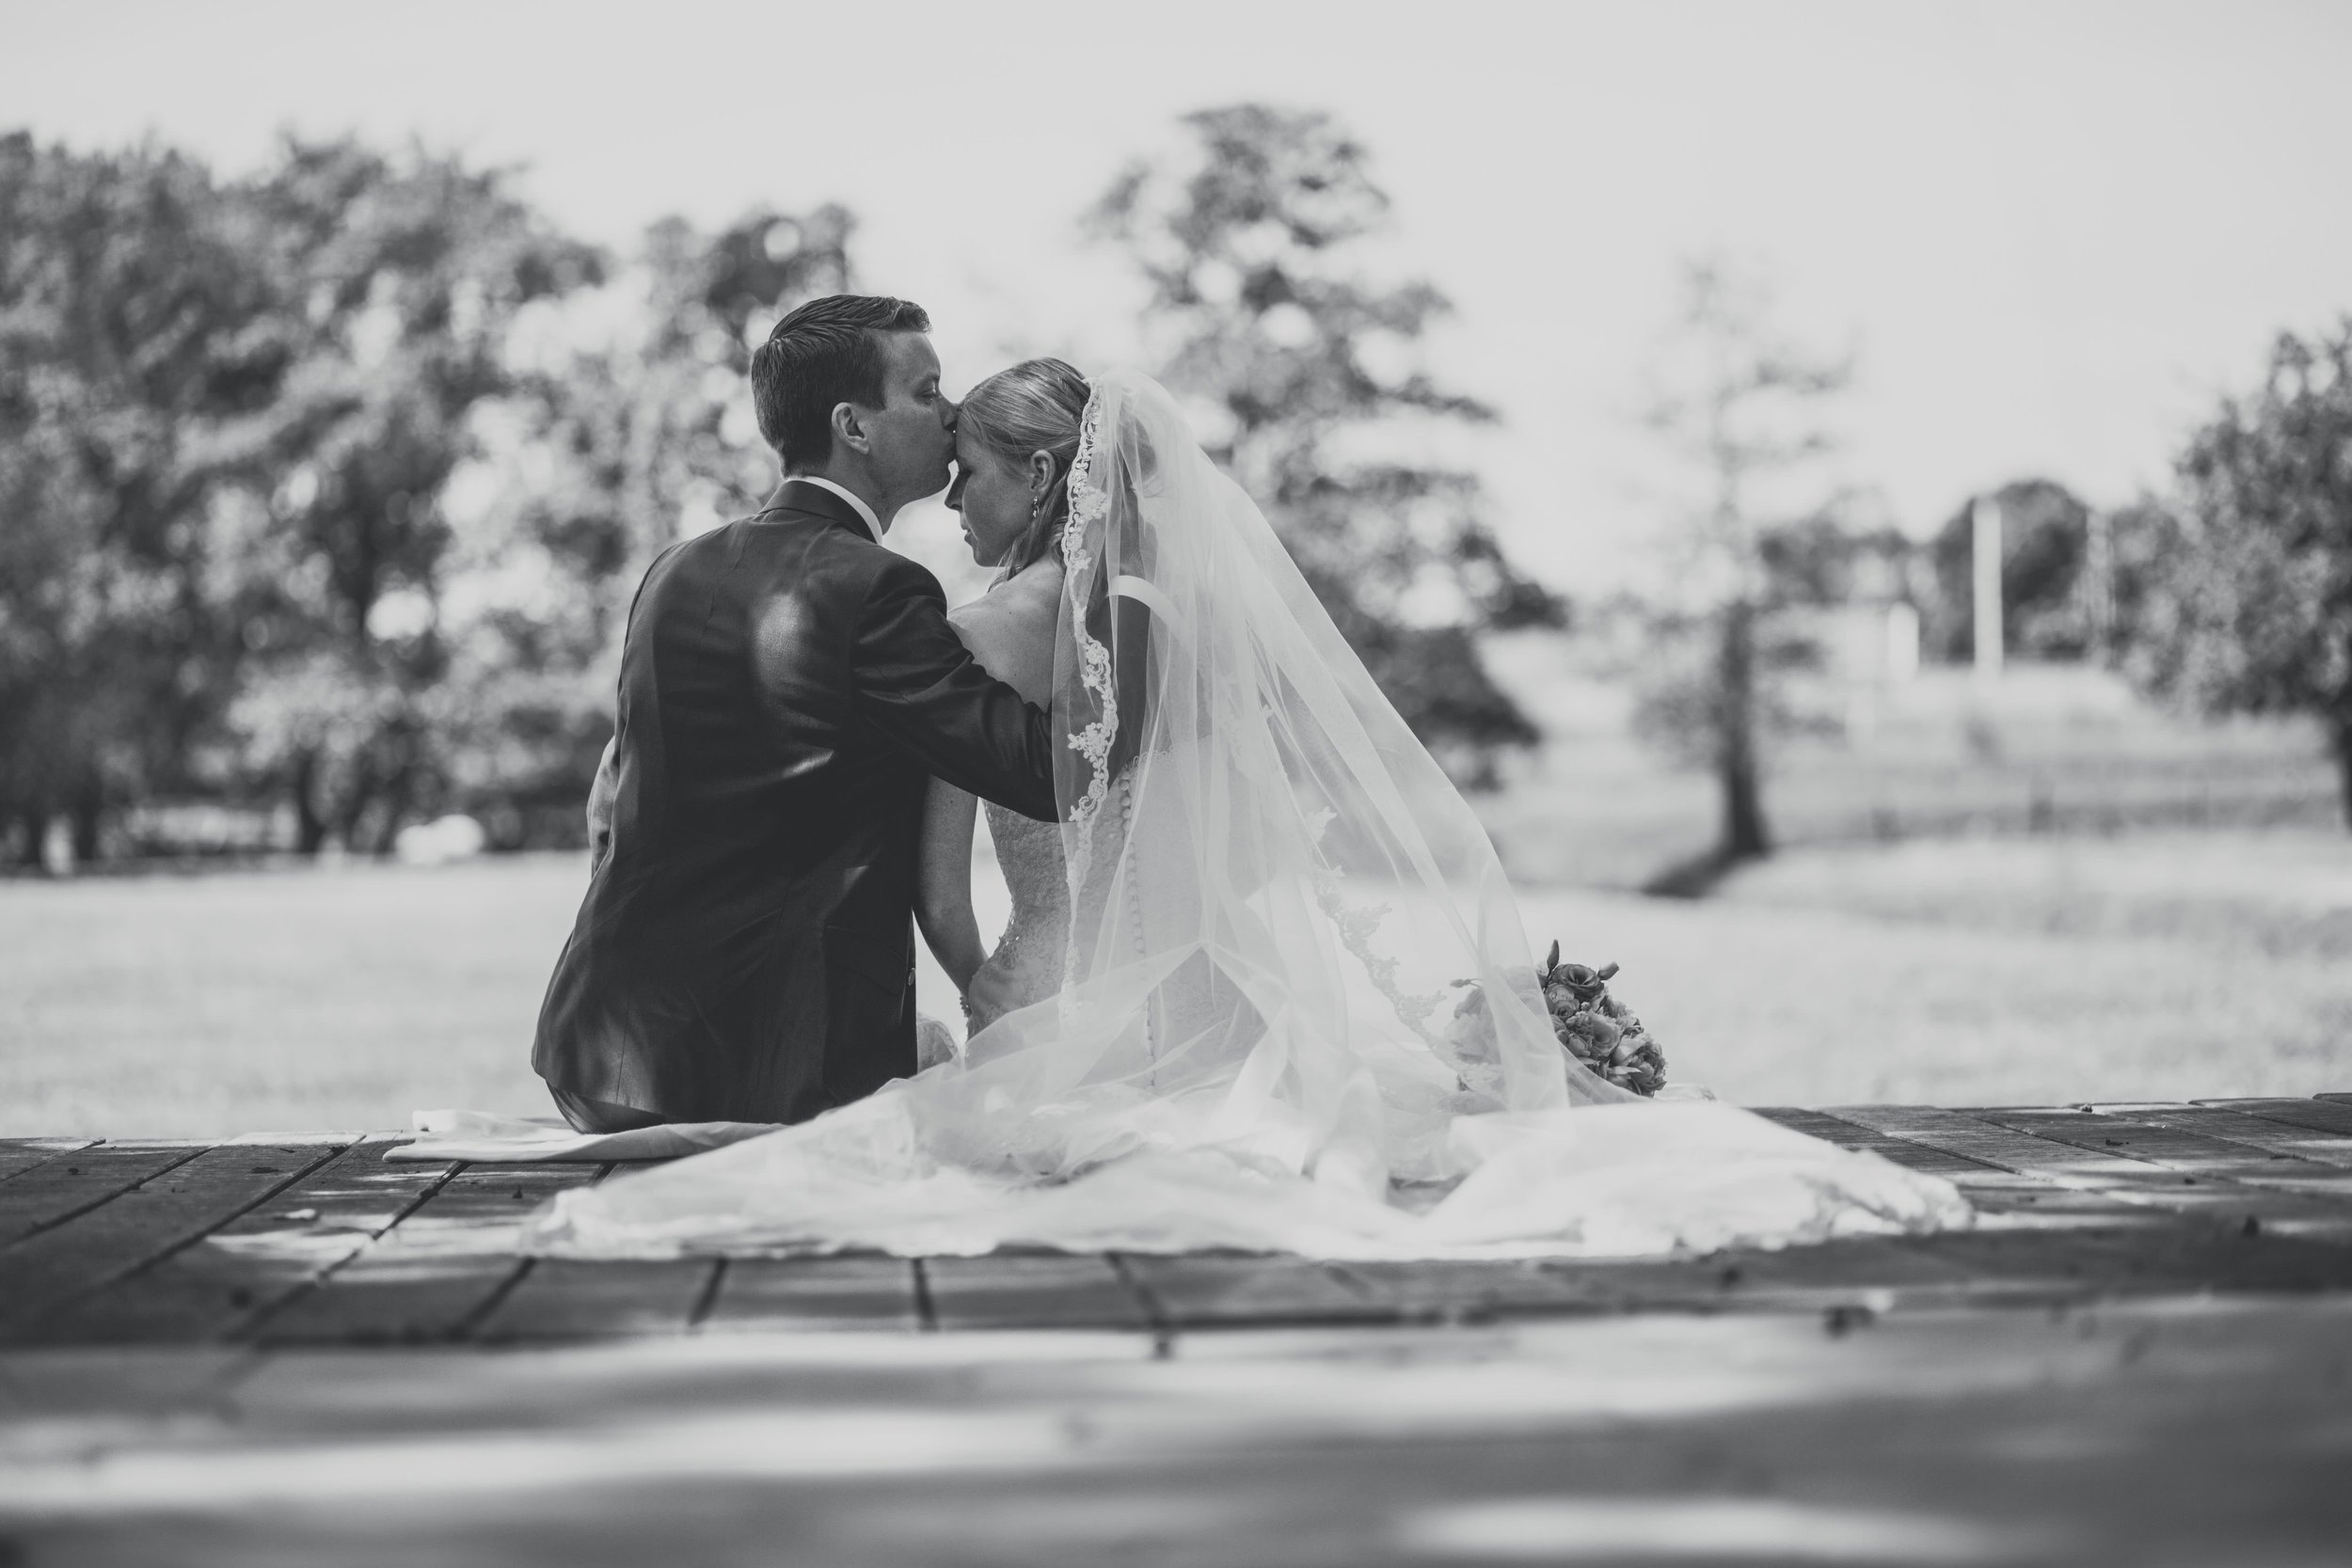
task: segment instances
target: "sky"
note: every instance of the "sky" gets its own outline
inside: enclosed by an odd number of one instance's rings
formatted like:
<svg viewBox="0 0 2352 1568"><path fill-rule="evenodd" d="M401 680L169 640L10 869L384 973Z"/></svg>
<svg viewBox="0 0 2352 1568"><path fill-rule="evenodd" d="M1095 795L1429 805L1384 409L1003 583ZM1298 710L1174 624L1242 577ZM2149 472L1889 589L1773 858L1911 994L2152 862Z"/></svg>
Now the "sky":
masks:
<svg viewBox="0 0 2352 1568"><path fill-rule="evenodd" d="M1359 135L1395 207L1378 264L1433 279L1459 307L1430 352L1446 377L1500 406L1506 423L1475 448L1506 544L1558 586L1618 578L1651 546L1662 499L1644 486L1648 436L1637 422L1684 257L1717 251L1772 277L1791 328L1856 357L1859 379L1837 415L1842 479L1881 494L1892 521L1922 532L2005 480L2045 474L2108 506L2163 483L2182 436L2222 393L2249 385L2276 331L2318 329L2352 309L2352 145L2341 110L2352 69L2352 3L1982 3L1503 4L1189 0L1184 5L665 0L660 5L385 4L0 0L0 124L87 147L156 136L238 169L260 163L284 129L422 142L523 167L522 184L560 223L617 246L669 212L717 224L755 204L851 206L862 285L927 304L953 388L1028 352L1067 352L1086 366L1130 352L1135 292L1117 257L1083 240L1076 217L1128 161L1171 144L1184 111L1250 99L1330 111Z"/></svg>

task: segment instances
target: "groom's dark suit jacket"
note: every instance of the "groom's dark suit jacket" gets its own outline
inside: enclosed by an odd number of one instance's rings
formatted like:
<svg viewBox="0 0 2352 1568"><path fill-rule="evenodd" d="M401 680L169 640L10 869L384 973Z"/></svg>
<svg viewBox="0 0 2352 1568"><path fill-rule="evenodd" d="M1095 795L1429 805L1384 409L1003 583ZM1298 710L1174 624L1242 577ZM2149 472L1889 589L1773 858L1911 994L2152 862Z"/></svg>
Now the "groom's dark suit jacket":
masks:
<svg viewBox="0 0 2352 1568"><path fill-rule="evenodd" d="M542 1006L532 1066L554 1087L675 1120L800 1121L915 1069L912 911L921 804L931 774L1041 820L1055 815L1048 719L976 663L946 622L943 592L929 571L880 546L846 501L818 486L787 482L769 511L675 546L650 567L630 614L619 682L612 847L596 873Z"/></svg>

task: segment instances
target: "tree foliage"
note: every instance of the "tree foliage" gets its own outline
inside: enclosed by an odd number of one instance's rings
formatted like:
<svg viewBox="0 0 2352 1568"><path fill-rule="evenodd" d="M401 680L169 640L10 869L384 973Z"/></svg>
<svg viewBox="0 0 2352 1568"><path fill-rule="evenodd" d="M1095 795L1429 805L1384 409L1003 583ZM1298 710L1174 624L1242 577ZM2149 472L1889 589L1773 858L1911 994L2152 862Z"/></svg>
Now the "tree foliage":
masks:
<svg viewBox="0 0 2352 1568"><path fill-rule="evenodd" d="M2352 825L2352 316L2310 339L2284 333L2275 341L2263 383L2249 395L2227 398L2180 453L2171 505L2140 519L2125 610L2126 664L2149 688L2213 713L2307 714L2323 725L2340 766L2347 823Z"/></svg>
<svg viewBox="0 0 2352 1568"><path fill-rule="evenodd" d="M1149 314L1170 388L1192 401L1210 451L1259 500L1334 621L1418 735L1478 777L1498 747L1532 743L1535 731L1479 661L1475 631L1559 618L1559 603L1512 566L1486 520L1478 479L1445 457L1446 433L1494 420L1485 404L1438 385L1422 366L1418 346L1449 302L1426 280L1374 281L1364 272L1390 210L1363 147L1327 116L1248 104L1188 115L1182 151L1128 168L1089 215L1092 230L1126 250L1149 286Z"/></svg>
<svg viewBox="0 0 2352 1568"><path fill-rule="evenodd" d="M757 213L714 234L669 220L620 261L558 232L519 196L510 174L419 150L389 154L355 141L290 142L256 175L228 182L169 150L83 153L0 136L0 839L37 862L53 819L71 821L78 859L119 844L127 808L187 798L281 812L292 846L382 851L404 822L452 808L483 815L498 843L564 842L609 722L612 668L628 593L649 558L685 529L743 508L773 477L741 390L749 341L800 297L848 286L848 214Z"/></svg>
<svg viewBox="0 0 2352 1568"><path fill-rule="evenodd" d="M655 225L615 282L642 303L619 331L532 369L489 450L470 475L485 490L459 533L443 610L454 655L448 688L465 738L451 773L452 799L485 820L495 843L544 842L575 832L581 789L610 732L612 694L629 599L647 564L683 532L748 512L775 480L775 458L757 435L744 390L750 351L784 311L806 298L850 288L850 214L830 206L800 218L762 209L712 234L673 218Z"/></svg>
<svg viewBox="0 0 2352 1568"><path fill-rule="evenodd" d="M532 304L596 281L601 259L548 229L498 174L418 151L396 158L344 141L287 144L276 167L237 194L294 352L272 401L246 433L263 467L247 514L248 570L237 606L251 660L235 712L240 775L282 790L298 821L298 847L315 851L330 835L354 847L382 850L410 816L434 806L446 770L452 645L440 622L441 593L454 535L443 497L453 473L477 449L476 413L517 390L504 350L515 316Z"/></svg>
<svg viewBox="0 0 2352 1568"><path fill-rule="evenodd" d="M206 523L222 486L242 471L240 446L227 433L267 404L291 356L287 334L243 247L246 238L205 169L186 158L151 148L92 156L39 147L22 134L0 138L0 810L21 828L20 852L34 860L52 817L70 815L79 850L96 852L101 824L112 805L185 782L185 760L221 720L235 669L234 627L216 593L219 552Z"/></svg>

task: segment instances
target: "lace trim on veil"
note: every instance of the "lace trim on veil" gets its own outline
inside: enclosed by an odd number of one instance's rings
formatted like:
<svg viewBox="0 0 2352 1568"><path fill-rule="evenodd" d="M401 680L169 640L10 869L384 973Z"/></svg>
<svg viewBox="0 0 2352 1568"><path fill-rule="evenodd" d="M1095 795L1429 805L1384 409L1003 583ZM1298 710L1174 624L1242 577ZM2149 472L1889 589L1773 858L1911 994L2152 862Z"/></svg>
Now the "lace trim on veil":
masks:
<svg viewBox="0 0 2352 1568"><path fill-rule="evenodd" d="M1072 634L1077 654L1079 681L1099 704L1101 717L1070 734L1068 745L1086 758L1090 772L1087 787L1070 810L1065 863L1072 910L1076 911L1091 864L1093 830L1107 794L1109 755L1117 734L1120 715L1109 651L1086 626L1086 575L1094 562L1085 544L1089 530L1101 527L1108 515L1109 497L1094 477L1104 405L1100 389L1091 392L1081 419L1079 440L1067 476L1068 515L1061 537ZM1079 967L1079 944L1073 941L1066 948L1063 1006L1069 1007Z"/></svg>

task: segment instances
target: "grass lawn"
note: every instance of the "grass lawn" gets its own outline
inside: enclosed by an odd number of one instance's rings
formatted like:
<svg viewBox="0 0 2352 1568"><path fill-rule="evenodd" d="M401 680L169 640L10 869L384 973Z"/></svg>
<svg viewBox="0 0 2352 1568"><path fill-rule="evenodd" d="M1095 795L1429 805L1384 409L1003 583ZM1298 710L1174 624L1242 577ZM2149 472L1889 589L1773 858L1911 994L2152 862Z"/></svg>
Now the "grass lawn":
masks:
<svg viewBox="0 0 2352 1568"><path fill-rule="evenodd" d="M1666 1043L1672 1073L1748 1104L1919 1100L1952 1105L2352 1090L2352 839L2324 830L1943 843L1798 852L1734 879L1721 898L1694 905L1561 887L1523 890L1525 920L1539 943L1559 936L1572 958L1624 962L1620 990ZM412 1108L454 1105L541 1114L546 1101L526 1061L538 999L583 885L580 859L547 855L425 869L365 866L292 872L0 883L0 1134L211 1135L264 1130L403 1126ZM926 1009L952 1013L943 978L925 962Z"/></svg>
<svg viewBox="0 0 2352 1568"><path fill-rule="evenodd" d="M2153 707L2106 671L2067 665L2013 667L1998 685L1984 687L1958 669L1932 669L1883 694L1842 732L1783 738L1771 747L1764 808L1776 841L1786 847L1931 840L1979 832L2141 833L2158 828L2331 827L2343 821L2339 784L2324 736L2312 722L2269 718L2201 722ZM1549 736L1537 752L1507 758L1510 788L1471 799L1514 878L1529 882L1633 889L1715 842L1719 809L1714 783L1703 769L1677 768L1631 731L1627 689L1576 672L1572 639L1516 633L1494 650L1506 683Z"/></svg>
<svg viewBox="0 0 2352 1568"><path fill-rule="evenodd" d="M2352 1091L2352 838L2333 830L2134 834L2111 839L1975 840L1796 851L1735 877L1715 899L1696 905L1620 895L1532 890L1522 900L1530 928L1560 933L1568 951L1624 962L1619 990L1666 1043L1670 1072L1744 1103L1923 1102L1962 1105Z"/></svg>
<svg viewBox="0 0 2352 1568"><path fill-rule="evenodd" d="M405 1126L411 1108L454 1104L542 1115L548 1103L527 1063L537 1004L583 885L584 859L568 855L480 862L435 870L368 865L322 870L0 883L0 1133L214 1134L245 1131Z"/></svg>

